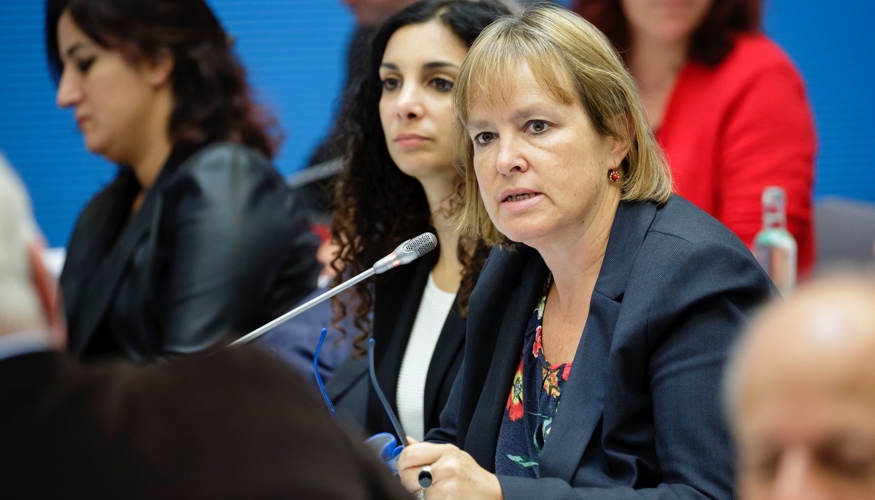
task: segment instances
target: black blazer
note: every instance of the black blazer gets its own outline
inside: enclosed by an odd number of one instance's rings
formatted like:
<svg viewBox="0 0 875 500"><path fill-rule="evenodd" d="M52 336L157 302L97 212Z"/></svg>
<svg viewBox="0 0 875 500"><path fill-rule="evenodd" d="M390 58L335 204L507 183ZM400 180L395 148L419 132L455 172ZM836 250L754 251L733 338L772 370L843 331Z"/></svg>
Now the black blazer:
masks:
<svg viewBox="0 0 875 500"><path fill-rule="evenodd" d="M678 196L674 196L662 207L640 202L620 202L590 306L590 311L551 432L540 454L540 480L499 476L505 498L733 498L733 458L728 431L721 410L721 381L724 362L740 330L759 304L775 293L770 280L741 241L720 223ZM542 292L548 270L538 252L522 245L517 251L493 250L469 303L468 330L464 363L440 422L442 427L431 432L427 440L454 443L469 453L484 469L495 471L495 453L501 421L521 351L526 325Z"/></svg>
<svg viewBox="0 0 875 500"><path fill-rule="evenodd" d="M429 275L438 258L438 249L409 265L400 267L380 276L376 284L373 323L374 354L378 382L397 415L396 393L398 377L409 338ZM462 318L459 304L456 299L444 323L428 369L424 394L424 427L426 431L437 426L462 360L465 332L465 322ZM367 357L350 359L341 365L328 381L328 391L337 407L365 427L367 433L387 432L395 434L391 422L369 382Z"/></svg>
<svg viewBox="0 0 875 500"><path fill-rule="evenodd" d="M64 294L71 351L80 356L88 355L95 344L108 343L135 359L151 359L167 354L187 353L209 348L226 334L243 334L282 314L314 288L319 269L314 257L318 242L281 177L266 158L252 150L236 144L224 143L209 145L182 162L172 156L133 217L126 221L139 187L130 169L122 169L116 181L93 198L79 216L68 247L60 283Z"/></svg>
<svg viewBox="0 0 875 500"><path fill-rule="evenodd" d="M0 490L6 498L105 498L109 499L170 498L308 498L357 499L410 498L384 465L356 439L342 432L328 415L322 402L312 397L311 390L281 360L244 346L225 349L209 356L190 356L169 364L153 364L143 367L125 361L82 363L66 353L48 352L26 354L0 360L0 425L5 431L0 453Z"/></svg>

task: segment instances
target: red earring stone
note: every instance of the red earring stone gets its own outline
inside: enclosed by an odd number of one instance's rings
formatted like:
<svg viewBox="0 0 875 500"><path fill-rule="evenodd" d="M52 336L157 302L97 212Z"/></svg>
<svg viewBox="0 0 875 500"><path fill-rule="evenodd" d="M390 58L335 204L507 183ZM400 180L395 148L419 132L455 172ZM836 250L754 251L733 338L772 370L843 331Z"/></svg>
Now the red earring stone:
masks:
<svg viewBox="0 0 875 500"><path fill-rule="evenodd" d="M612 169L610 170L609 171L608 176L609 180L613 183L615 183L619 180L620 176L616 169Z"/></svg>

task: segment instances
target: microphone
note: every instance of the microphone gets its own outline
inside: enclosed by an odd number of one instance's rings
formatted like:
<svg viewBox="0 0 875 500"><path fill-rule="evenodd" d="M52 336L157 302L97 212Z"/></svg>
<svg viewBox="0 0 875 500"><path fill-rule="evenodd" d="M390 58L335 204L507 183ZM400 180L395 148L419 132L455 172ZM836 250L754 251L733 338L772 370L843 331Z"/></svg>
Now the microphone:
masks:
<svg viewBox="0 0 875 500"><path fill-rule="evenodd" d="M427 232L408 240L399 245L393 252L377 261L371 268L299 306L229 344L231 346L251 342L281 324L289 320L320 303L376 274L381 274L396 267L410 263L436 248L437 244L437 238L433 233Z"/></svg>
<svg viewBox="0 0 875 500"><path fill-rule="evenodd" d="M382 258L375 263L372 268L376 274L381 274L400 265L406 265L436 248L437 244L437 237L428 231L414 238L407 240L400 245L390 254Z"/></svg>

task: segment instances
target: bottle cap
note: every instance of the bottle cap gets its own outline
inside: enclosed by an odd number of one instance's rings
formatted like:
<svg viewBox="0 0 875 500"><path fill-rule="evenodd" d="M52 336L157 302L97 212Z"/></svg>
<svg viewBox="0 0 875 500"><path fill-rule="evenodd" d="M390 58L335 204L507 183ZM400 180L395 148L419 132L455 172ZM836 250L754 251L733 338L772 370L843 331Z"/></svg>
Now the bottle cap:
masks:
<svg viewBox="0 0 875 500"><path fill-rule="evenodd" d="M770 186L763 191L762 198L763 207L765 212L773 213L774 212L783 212L785 205L785 192L782 187L774 186Z"/></svg>

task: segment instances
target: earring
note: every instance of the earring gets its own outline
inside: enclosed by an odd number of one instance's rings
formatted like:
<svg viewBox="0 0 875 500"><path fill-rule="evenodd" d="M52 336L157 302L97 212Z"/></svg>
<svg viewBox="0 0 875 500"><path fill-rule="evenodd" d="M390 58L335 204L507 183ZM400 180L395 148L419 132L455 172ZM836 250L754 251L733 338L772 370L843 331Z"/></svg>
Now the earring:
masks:
<svg viewBox="0 0 875 500"><path fill-rule="evenodd" d="M619 172L615 169L610 169L608 173L608 178L612 183L616 183L619 180L620 176Z"/></svg>

